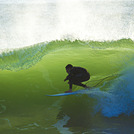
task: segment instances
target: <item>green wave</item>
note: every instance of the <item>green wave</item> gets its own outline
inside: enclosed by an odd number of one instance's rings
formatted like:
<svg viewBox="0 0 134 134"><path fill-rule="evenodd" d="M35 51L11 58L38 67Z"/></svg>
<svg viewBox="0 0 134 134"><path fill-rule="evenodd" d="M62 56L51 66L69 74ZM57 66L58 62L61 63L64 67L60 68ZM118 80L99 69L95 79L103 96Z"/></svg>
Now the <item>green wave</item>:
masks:
<svg viewBox="0 0 134 134"><path fill-rule="evenodd" d="M43 43L37 44L31 47L23 48L6 53L1 54L0 63L0 81L2 93L6 94L6 92L13 94L15 93L20 96L31 92L36 95L36 92L46 92L43 94L57 93L62 92L68 89L68 84L63 81L66 76L65 66L68 64L72 64L75 66L79 66L84 67L88 70L91 75L91 79L88 84L89 86L93 86L97 84L98 80L111 75L120 73L120 71L130 64L134 51L134 42L129 39L122 39L122 40L107 42L83 41L77 40L73 41L65 40L58 41L54 41L47 43ZM77 88L75 85L73 89Z"/></svg>
<svg viewBox="0 0 134 134"><path fill-rule="evenodd" d="M133 50L134 48L134 42L130 39L120 39L122 40L112 41L106 41L102 42L94 41L85 41L77 40L73 41L67 40L62 40L58 41L58 40L45 43L47 42L45 42L39 43L32 46L14 50L9 52L3 52L0 56L0 69L5 70L14 70L16 71L30 68L31 67L40 61L44 55L48 55L47 54L55 51L71 49L72 47L72 49L76 48L76 49L80 48L85 48L94 50L107 49L111 49L117 50L117 49L129 51L127 50Z"/></svg>
<svg viewBox="0 0 134 134"><path fill-rule="evenodd" d="M133 60L131 60L134 54L134 42L129 39L123 39L116 41L106 41L102 42L92 41L82 41L78 40L72 41L66 40L47 42L49 43L40 43L29 47L23 48L9 52L5 52L0 55L0 96L1 128L1 133L6 134L12 132L16 134L21 133L55 133L57 130L51 127L57 122L57 118L62 119L66 113L70 118L71 125L81 125L77 119L81 120L84 127L89 124L89 121L94 121L95 118L90 116L90 113L93 113L93 109L95 106L96 101L86 95L80 96L69 96L62 98L48 97L44 95L50 94L61 93L65 91L69 88L68 84L64 80L67 74L65 70L65 66L69 63L75 66L80 66L85 68L89 71L91 75L91 79L86 83L92 88L95 84L102 90L107 92L108 88L113 86L113 81L118 79L120 73L126 66L130 66L133 64ZM73 85L73 91L77 90L82 88ZM106 79L103 79L108 76L113 76ZM97 121L103 121L96 117ZM94 124L97 122L93 122L90 124ZM78 116L83 115L85 116Z"/></svg>

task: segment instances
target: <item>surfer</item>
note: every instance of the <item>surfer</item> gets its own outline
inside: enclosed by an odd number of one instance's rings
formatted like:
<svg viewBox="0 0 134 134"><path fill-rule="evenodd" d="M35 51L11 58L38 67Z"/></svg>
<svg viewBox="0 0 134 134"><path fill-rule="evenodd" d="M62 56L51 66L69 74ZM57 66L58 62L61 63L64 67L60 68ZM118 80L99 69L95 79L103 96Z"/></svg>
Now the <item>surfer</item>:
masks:
<svg viewBox="0 0 134 134"><path fill-rule="evenodd" d="M65 67L66 69L66 73L67 71L68 75L65 79L64 81L69 80L68 85L69 83L69 90L64 93L72 92L72 87L73 83L75 85L81 86L85 88L89 88L86 86L87 85L80 83L86 81L90 79L90 75L85 68L79 67L74 67L70 64L69 64Z"/></svg>

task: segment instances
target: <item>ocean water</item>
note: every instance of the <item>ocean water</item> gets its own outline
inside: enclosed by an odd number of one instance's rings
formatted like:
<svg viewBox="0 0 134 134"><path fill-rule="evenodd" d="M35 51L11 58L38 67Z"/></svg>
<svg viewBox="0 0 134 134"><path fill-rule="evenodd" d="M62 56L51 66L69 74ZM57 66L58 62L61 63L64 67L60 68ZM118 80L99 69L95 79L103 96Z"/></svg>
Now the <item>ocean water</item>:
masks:
<svg viewBox="0 0 134 134"><path fill-rule="evenodd" d="M0 133L3 134L75 134L134 134L134 74L134 13L133 11L134 1L92 1L84 0L62 1L58 0L24 1L11 0L5 1L1 0L0 3ZM77 86L73 86L73 91L80 90L80 94L71 96L55 97L49 97L45 95L65 92L69 88L67 82L63 82L66 75L65 66L68 64L72 64L75 66L80 66L85 68L91 73L91 78L87 83L88 86L93 87L89 90L85 90Z"/></svg>

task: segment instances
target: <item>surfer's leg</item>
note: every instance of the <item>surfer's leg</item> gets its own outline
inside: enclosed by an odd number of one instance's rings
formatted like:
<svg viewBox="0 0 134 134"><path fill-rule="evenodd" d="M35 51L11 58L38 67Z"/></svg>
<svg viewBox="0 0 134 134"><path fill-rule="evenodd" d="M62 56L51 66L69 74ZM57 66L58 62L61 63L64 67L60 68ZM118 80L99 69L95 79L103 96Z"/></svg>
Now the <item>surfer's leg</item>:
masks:
<svg viewBox="0 0 134 134"><path fill-rule="evenodd" d="M86 74L83 74L80 80L82 81L80 82L84 82L89 80L90 78L90 74L88 73L84 73Z"/></svg>
<svg viewBox="0 0 134 134"><path fill-rule="evenodd" d="M73 84L84 87L85 88L89 88L84 84L83 84L80 82L77 82L73 83Z"/></svg>
<svg viewBox="0 0 134 134"><path fill-rule="evenodd" d="M86 81L90 78L88 77L87 79L87 77L84 73L81 77L77 76L74 77L74 80L73 78L71 82L73 82L71 83L75 85L84 87L85 88L89 88L84 84L81 83L85 81Z"/></svg>
<svg viewBox="0 0 134 134"><path fill-rule="evenodd" d="M90 79L90 74L88 73L87 75L86 73L84 74L79 78L77 78L73 84L84 87L84 88L88 88L90 87L84 84L81 83L84 82Z"/></svg>
<svg viewBox="0 0 134 134"><path fill-rule="evenodd" d="M69 79L68 85L69 83L69 90L67 91L64 92L66 93L72 92L72 83Z"/></svg>
<svg viewBox="0 0 134 134"><path fill-rule="evenodd" d="M68 85L69 83L69 89L72 90L72 84L69 80Z"/></svg>

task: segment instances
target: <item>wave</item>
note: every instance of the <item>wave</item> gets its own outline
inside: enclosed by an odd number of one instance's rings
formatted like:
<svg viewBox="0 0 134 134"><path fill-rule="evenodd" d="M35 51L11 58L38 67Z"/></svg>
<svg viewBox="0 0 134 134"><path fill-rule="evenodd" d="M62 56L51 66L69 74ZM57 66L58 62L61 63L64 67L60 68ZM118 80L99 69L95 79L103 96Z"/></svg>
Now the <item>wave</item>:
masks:
<svg viewBox="0 0 134 134"><path fill-rule="evenodd" d="M0 60L1 64L0 65L0 69L5 70L20 70L27 69L31 67L40 61L42 58L44 56L51 52L53 52L61 49L76 48L90 48L94 50L109 49L118 50L130 51L128 50L133 51L134 46L134 42L130 39L120 39L122 40L112 41L106 41L102 42L94 41L89 41L73 40L75 41L67 40L59 40L48 42L44 42L36 44L32 46L8 51L6 51L0 54Z"/></svg>
<svg viewBox="0 0 134 134"><path fill-rule="evenodd" d="M133 71L134 64L133 60L134 52L134 42L130 39L121 39L123 40L98 42L99 41L86 41L76 40L72 41L68 40L64 40L47 42L40 43L33 46L14 50L9 52L5 52L0 55L0 71L1 93L1 97L0 95L1 102L0 106L1 110L1 114L10 114L14 115L18 109L19 113L23 113L27 114L30 106L29 113L35 115L35 117L38 113L42 112L44 114L39 118L47 117L50 111L55 114L55 117L61 114L59 110L61 107L61 111L71 119L79 124L77 118L83 122L79 122L85 127L90 121L89 114L93 113L96 114L100 113L106 117L116 117L122 114L129 115L134 114L134 106L133 102L134 100L133 83L134 69ZM92 87L92 86L97 85L97 88L90 90L90 93L86 95L76 96L68 96L65 98L48 98L45 94L52 94L61 93L68 90L68 84L63 81L66 76L65 65L69 63L84 67L90 72L91 76L88 85ZM25 121L28 123L24 124L18 120L17 124L21 123L20 128L28 128L30 123L28 122L26 117ZM102 79L113 74L120 74L115 77L111 77L105 80L98 84L98 80ZM68 129L63 129L62 124L57 130L68 131ZM73 91L78 90L79 87L73 86ZM57 113L53 108L57 108ZM16 121L16 117L12 121ZM41 122L37 122L40 126ZM59 125L59 121L55 126ZM37 118L33 119L37 121ZM53 124L53 121L50 123ZM96 119L99 120L100 118Z"/></svg>

